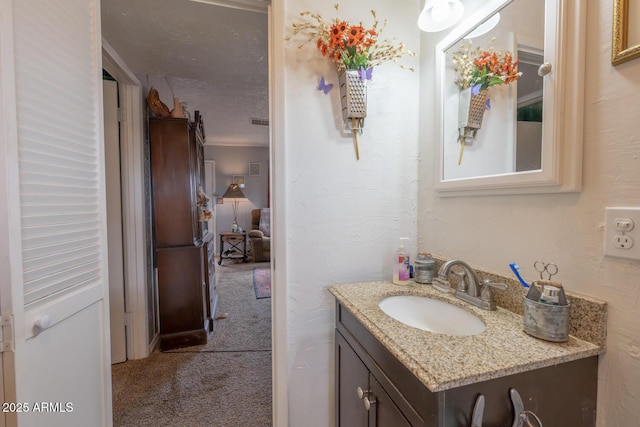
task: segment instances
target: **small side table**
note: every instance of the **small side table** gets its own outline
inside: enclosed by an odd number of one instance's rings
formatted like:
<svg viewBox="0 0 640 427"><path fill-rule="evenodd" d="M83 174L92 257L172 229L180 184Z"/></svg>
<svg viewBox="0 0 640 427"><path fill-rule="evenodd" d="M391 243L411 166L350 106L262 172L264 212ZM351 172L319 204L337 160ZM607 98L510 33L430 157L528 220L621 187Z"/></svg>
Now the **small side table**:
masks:
<svg viewBox="0 0 640 427"><path fill-rule="evenodd" d="M232 259L237 261L241 259L242 263L247 261L246 240L246 232L222 232L219 234L220 242L220 256L218 264L222 264L223 259Z"/></svg>

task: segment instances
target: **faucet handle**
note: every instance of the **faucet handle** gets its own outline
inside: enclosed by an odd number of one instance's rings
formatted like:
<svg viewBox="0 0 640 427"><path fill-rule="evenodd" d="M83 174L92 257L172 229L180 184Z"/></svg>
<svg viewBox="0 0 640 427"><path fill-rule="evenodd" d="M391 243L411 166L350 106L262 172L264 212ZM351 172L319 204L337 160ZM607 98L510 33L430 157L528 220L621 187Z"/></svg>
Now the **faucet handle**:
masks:
<svg viewBox="0 0 640 427"><path fill-rule="evenodd" d="M483 279L483 286L481 292L481 299L488 302L493 306L493 293L491 288L494 288L502 290L508 290L508 285L501 283L495 283L488 279Z"/></svg>
<svg viewBox="0 0 640 427"><path fill-rule="evenodd" d="M484 279L483 281L483 285L489 287L491 287L502 290L506 290L508 289L508 285L501 283L495 283L493 282L489 279Z"/></svg>

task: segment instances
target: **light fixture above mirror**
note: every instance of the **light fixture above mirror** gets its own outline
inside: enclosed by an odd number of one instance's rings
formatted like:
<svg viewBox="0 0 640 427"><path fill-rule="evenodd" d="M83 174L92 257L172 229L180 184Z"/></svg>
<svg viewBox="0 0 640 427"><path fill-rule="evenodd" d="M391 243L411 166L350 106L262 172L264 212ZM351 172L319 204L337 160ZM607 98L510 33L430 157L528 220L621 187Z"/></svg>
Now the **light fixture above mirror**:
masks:
<svg viewBox="0 0 640 427"><path fill-rule="evenodd" d="M464 7L459 0L425 0L425 5L418 19L418 25L421 30L427 32L436 32L444 30L453 26L460 20L464 12Z"/></svg>

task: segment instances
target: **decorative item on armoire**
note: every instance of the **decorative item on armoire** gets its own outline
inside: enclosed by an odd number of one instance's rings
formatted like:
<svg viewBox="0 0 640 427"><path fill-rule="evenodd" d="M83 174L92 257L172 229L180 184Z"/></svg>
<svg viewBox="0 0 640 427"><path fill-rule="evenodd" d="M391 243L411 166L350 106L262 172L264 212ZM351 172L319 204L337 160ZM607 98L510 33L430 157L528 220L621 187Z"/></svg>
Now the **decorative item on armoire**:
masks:
<svg viewBox="0 0 640 427"><path fill-rule="evenodd" d="M171 112L167 106L160 100L158 91L153 87L151 87L148 94L147 101L152 112L156 117L165 118L171 117Z"/></svg>
<svg viewBox="0 0 640 427"><path fill-rule="evenodd" d="M178 97L174 97L173 99L174 103L174 108L171 112L171 117L176 118L186 118L186 116L183 110L183 106L180 102Z"/></svg>
<svg viewBox="0 0 640 427"><path fill-rule="evenodd" d="M210 199L203 190L201 186L198 189L198 200L197 205L199 208L199 220L202 222L210 220L213 216L213 212L209 209L209 205Z"/></svg>
<svg viewBox="0 0 640 427"><path fill-rule="evenodd" d="M470 40L461 45L458 51L454 52L452 59L457 75L455 82L460 88L458 124L459 134L458 140L461 145L458 164L461 164L463 152L468 139L474 139L481 126L485 110L491 109L488 91L491 86L513 83L523 74L517 70L518 60L513 61L513 54L508 51L495 51L491 48L484 50L479 47L473 48Z"/></svg>
<svg viewBox="0 0 640 427"><path fill-rule="evenodd" d="M404 55L415 56L414 52L406 50L403 43L393 44L389 39L377 40L387 24L387 19L380 25L375 9L371 11L374 21L373 26L367 30L360 21L357 25L337 18L328 23L317 13L306 11L299 13L303 18L303 22L294 23L292 34L287 36L285 40L290 40L293 36L304 35L308 38L298 46L300 48L310 41L315 41L317 48L324 57L328 57L337 66L343 119L348 130L352 132L355 145L356 157L359 161L359 151L358 134L362 133L366 113L367 91L367 80L372 80L373 68L387 61L395 62ZM325 77L320 77L320 85L316 88L328 95L334 84L326 82ZM336 4L334 8L338 11L340 5ZM405 69L414 70L401 65Z"/></svg>

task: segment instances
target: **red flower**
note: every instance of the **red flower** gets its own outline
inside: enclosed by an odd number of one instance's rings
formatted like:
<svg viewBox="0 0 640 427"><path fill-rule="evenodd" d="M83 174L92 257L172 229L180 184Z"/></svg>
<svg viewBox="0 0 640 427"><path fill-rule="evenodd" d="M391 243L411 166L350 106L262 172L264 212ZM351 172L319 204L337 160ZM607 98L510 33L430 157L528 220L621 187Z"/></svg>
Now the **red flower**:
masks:
<svg viewBox="0 0 640 427"><path fill-rule="evenodd" d="M364 40L365 34L365 29L361 26L351 26L348 32L349 36L349 38L354 38L358 43L363 41Z"/></svg>
<svg viewBox="0 0 640 427"><path fill-rule="evenodd" d="M330 38L329 43L332 48L341 44L345 36L345 34L348 29L348 25L345 21L333 24L331 27L330 32Z"/></svg>
<svg viewBox="0 0 640 427"><path fill-rule="evenodd" d="M322 56L327 56L329 49L329 48L322 38L319 38L317 42L317 49L321 52Z"/></svg>

